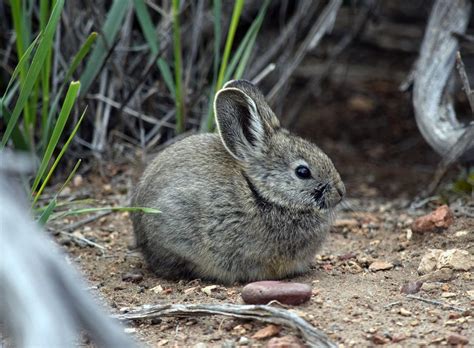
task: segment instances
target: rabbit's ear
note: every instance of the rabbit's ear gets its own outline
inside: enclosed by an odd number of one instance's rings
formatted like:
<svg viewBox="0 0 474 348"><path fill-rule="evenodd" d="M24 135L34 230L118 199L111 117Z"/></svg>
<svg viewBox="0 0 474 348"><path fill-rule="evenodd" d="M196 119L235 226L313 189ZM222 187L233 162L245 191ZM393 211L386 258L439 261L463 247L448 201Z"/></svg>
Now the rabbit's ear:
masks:
<svg viewBox="0 0 474 348"><path fill-rule="evenodd" d="M218 129L224 144L227 149L236 159L244 161L250 155L254 155L262 146L266 137L271 131L260 115L258 108L254 100L248 95L241 90L236 88L224 88L216 94L214 105L214 110Z"/></svg>

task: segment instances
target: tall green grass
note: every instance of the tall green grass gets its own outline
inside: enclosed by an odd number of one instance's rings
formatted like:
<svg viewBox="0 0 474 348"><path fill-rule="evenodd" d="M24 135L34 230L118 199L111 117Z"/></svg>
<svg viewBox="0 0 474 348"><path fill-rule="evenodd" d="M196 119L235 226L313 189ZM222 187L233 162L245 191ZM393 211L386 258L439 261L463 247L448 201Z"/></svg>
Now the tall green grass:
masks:
<svg viewBox="0 0 474 348"><path fill-rule="evenodd" d="M34 207L37 202L67 149L77 131L83 116L79 120L57 156L54 155L60 144L60 139L65 135L73 107L79 94L81 83L77 81L70 81L76 69L87 54L95 39L96 34L91 34L72 61L66 73L62 84L52 102L50 86L52 77L51 72L51 61L53 53L54 39L58 24L64 5L64 0L57 0L52 3L47 0L40 0L39 7L38 33L34 39L33 24L37 19L33 18L31 10L26 2L18 0L11 0L10 4L16 38L16 46L18 58L18 63L0 100L0 116L6 125L6 129L1 138L0 151L10 144L14 148L29 151L41 160L38 169L34 174L30 190ZM48 216L43 213L41 218L44 222ZM63 91L67 86L67 93L63 96ZM56 110L61 105L59 114Z"/></svg>
<svg viewBox="0 0 474 348"><path fill-rule="evenodd" d="M166 60L162 55L162 49L156 31L157 23L153 23L146 0L135 0L131 1L113 0L100 30L101 36L93 31L82 44L64 70L53 71L52 62L56 54L55 39L65 0L9 0L13 26L16 37L16 52L18 61L6 89L0 96L0 115L6 131L1 135L0 150L8 146L16 149L31 151L38 159L38 168L31 181L30 190L34 210L39 211L38 202L85 117L85 109L74 125L70 122L79 98L84 97L94 83L117 41L127 13L134 11L144 38L150 49L150 59L154 60L162 78L176 107L176 133L186 130L186 92L183 88L183 60L181 12L187 5L177 0L171 2L173 58ZM213 0L212 11L214 18L214 49L208 95L209 112L202 118L201 131L213 131L214 119L211 107L215 92L228 80L242 77L249 62L254 45L270 1L264 1L258 14L237 46L234 42L245 0L236 0L228 29L222 26L223 11L222 0ZM57 205L57 196L41 210L41 221L46 222ZM53 76L63 76L54 95L51 87ZM75 73L82 64L84 68L79 78ZM221 47L222 38L224 43L223 51Z"/></svg>

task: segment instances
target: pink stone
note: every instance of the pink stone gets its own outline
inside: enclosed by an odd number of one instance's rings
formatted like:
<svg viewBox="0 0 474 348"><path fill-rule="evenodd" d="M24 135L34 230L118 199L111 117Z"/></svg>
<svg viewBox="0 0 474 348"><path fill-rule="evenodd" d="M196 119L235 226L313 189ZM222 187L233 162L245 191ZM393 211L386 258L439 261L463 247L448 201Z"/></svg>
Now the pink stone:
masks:
<svg viewBox="0 0 474 348"><path fill-rule="evenodd" d="M289 305L298 305L308 301L310 299L312 292L311 286L300 283L293 283L278 281L259 281L248 284L244 287L241 295L245 303L250 304L266 304L271 301L275 300L281 303Z"/></svg>

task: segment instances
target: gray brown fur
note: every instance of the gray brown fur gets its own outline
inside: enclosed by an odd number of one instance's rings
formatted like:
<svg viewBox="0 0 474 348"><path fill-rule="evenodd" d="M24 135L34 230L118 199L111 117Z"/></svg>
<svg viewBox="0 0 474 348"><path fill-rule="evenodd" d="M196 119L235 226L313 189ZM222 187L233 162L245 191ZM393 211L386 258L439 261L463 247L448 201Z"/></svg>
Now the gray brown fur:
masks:
<svg viewBox="0 0 474 348"><path fill-rule="evenodd" d="M345 189L340 177L329 158L315 145L294 135L281 128L276 117L257 88L247 81L231 81L217 94L214 107L219 134L203 134L191 136L168 147L153 160L145 171L132 198L132 205L158 208L162 214L132 213L132 219L137 242L152 270L160 276L168 278L202 278L226 283L290 277L307 270L317 250L324 240L333 217L333 210L343 197ZM300 179L295 174L295 165L306 162L312 173L312 179ZM322 184L328 184L322 195L317 193Z"/></svg>

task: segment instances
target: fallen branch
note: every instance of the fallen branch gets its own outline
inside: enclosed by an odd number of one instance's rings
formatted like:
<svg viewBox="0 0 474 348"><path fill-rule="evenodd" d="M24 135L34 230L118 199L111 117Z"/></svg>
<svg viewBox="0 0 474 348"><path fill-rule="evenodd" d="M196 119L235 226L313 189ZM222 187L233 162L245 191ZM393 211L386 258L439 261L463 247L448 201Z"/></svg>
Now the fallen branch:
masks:
<svg viewBox="0 0 474 348"><path fill-rule="evenodd" d="M457 39L451 33L465 33L470 16L471 2L466 0L455 0L449 1L437 0L434 4L432 9L415 69L413 89L413 104L418 128L425 139L435 151L444 156L449 152L465 132L467 127L457 119L452 100L448 95L449 91L446 87L451 77L458 45ZM469 148L463 155L463 160L474 160L474 148Z"/></svg>
<svg viewBox="0 0 474 348"><path fill-rule="evenodd" d="M315 328L306 321L296 314L284 309L276 308L266 305L247 305L225 304L169 304L167 305L147 305L136 308L127 313L116 315L115 318L122 320L138 320L164 316L188 317L193 316L221 315L234 317L244 319L252 319L290 327L299 330L308 345L315 347L338 347L323 332Z"/></svg>

